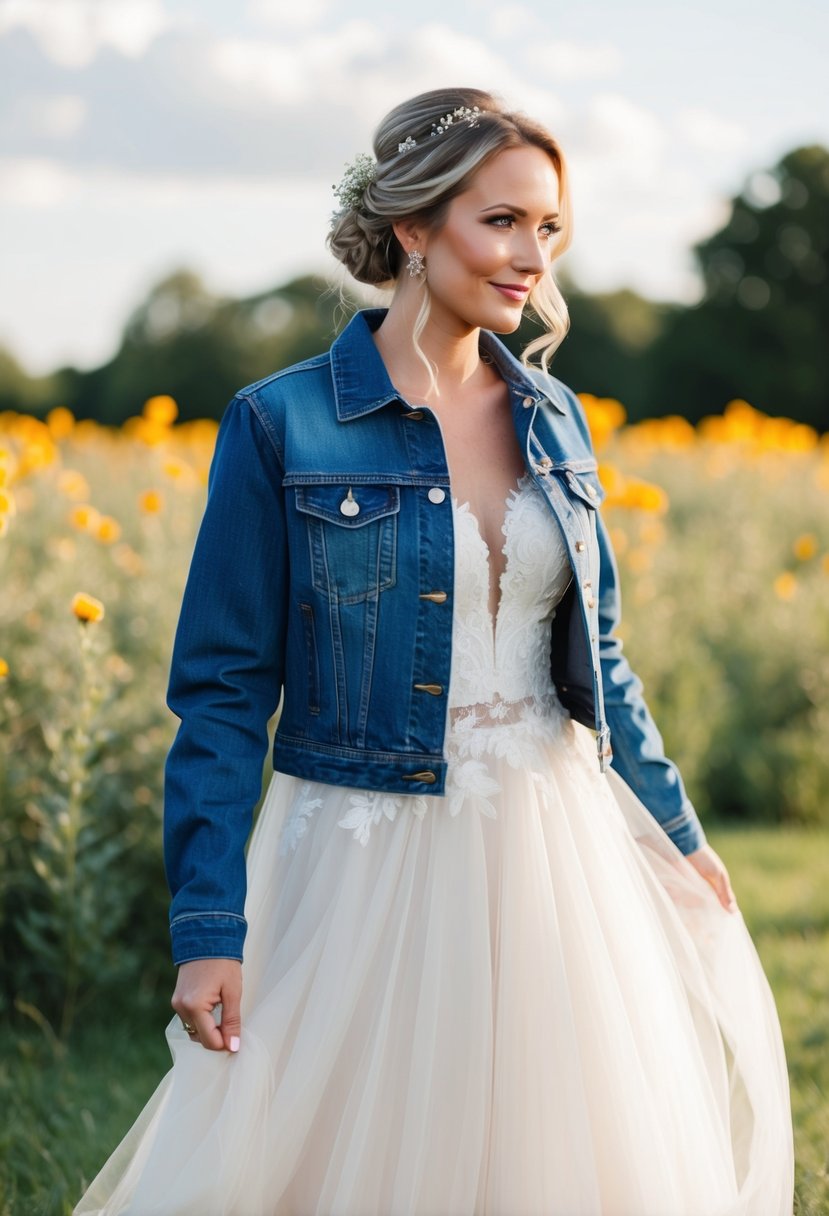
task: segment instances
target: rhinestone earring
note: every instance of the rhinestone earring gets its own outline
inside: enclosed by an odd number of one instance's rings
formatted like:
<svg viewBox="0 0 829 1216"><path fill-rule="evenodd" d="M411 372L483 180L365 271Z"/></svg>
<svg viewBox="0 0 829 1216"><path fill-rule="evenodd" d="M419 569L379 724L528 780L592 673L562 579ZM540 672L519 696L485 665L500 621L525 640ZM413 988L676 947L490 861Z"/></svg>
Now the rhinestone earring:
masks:
<svg viewBox="0 0 829 1216"><path fill-rule="evenodd" d="M411 277L419 278L424 273L425 263L425 259L423 254L419 250L413 249L408 253L408 269Z"/></svg>

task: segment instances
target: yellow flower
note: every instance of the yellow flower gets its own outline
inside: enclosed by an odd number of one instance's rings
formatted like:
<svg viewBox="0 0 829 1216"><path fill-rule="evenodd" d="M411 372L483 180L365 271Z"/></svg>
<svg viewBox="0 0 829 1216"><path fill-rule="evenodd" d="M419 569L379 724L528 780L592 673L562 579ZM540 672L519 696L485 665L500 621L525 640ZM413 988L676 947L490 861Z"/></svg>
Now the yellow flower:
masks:
<svg viewBox="0 0 829 1216"><path fill-rule="evenodd" d="M5 679L8 677L10 670L8 662L4 659L0 657L0 680Z"/></svg>
<svg viewBox="0 0 829 1216"><path fill-rule="evenodd" d="M84 623L93 622L98 622L103 618L105 611L103 603L94 597L85 593L79 592L73 597L71 606L73 612L78 619Z"/></svg>
<svg viewBox="0 0 829 1216"><path fill-rule="evenodd" d="M95 532L97 539L106 544L111 544L118 540L121 534L121 528L119 523L111 516L105 515L100 518Z"/></svg>
<svg viewBox="0 0 829 1216"><path fill-rule="evenodd" d="M90 496L90 489L86 478L80 472L70 469L65 469L59 475L57 481L58 489L69 498L77 500L86 499Z"/></svg>
<svg viewBox="0 0 829 1216"><path fill-rule="evenodd" d="M804 533L797 537L793 546L793 550L796 557L801 561L807 561L816 555L818 547L817 539L813 533Z"/></svg>
<svg viewBox="0 0 829 1216"><path fill-rule="evenodd" d="M0 515L7 515L11 516L15 514L15 501L10 491L0 489Z"/></svg>
<svg viewBox="0 0 829 1216"><path fill-rule="evenodd" d="M791 600L797 592L797 580L794 574L788 571L784 571L775 578L773 586L774 590L778 597L784 600Z"/></svg>
<svg viewBox="0 0 829 1216"><path fill-rule="evenodd" d="M148 421L166 426L172 425L178 415L178 407L174 399L168 395L158 395L150 398L145 402L142 412L144 418Z"/></svg>
<svg viewBox="0 0 829 1216"><path fill-rule="evenodd" d="M150 489L143 492L139 497L139 507L142 512L148 514L154 514L158 513L162 510L164 503L163 496L160 491L154 489Z"/></svg>
<svg viewBox="0 0 829 1216"><path fill-rule="evenodd" d="M50 410L46 416L46 424L53 440L58 441L68 436L72 431L75 424L75 417L68 408L60 406Z"/></svg>
<svg viewBox="0 0 829 1216"><path fill-rule="evenodd" d="M89 504L80 504L71 509L69 516L69 520L72 525L79 530L84 531L95 531L99 524L101 517L99 513L94 507Z"/></svg>

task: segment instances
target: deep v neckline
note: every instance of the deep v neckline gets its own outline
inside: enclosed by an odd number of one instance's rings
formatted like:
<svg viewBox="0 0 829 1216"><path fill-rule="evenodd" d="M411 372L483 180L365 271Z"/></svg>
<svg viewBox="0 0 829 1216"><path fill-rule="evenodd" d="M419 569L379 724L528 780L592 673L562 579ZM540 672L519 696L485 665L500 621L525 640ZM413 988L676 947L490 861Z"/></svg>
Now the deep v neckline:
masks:
<svg viewBox="0 0 829 1216"><path fill-rule="evenodd" d="M530 474L524 471L510 488L504 500L504 514L501 526L503 541L500 551L505 560L503 567L496 581L496 602L494 614L491 605L491 595L493 579L492 551L483 534L478 517L474 513L468 500L459 504L455 495L450 498L457 513L463 511L472 522L484 551L484 557L487 573L487 592L486 607L490 620L494 642L503 601L504 582L509 569L508 538L509 523L515 504L530 480Z"/></svg>

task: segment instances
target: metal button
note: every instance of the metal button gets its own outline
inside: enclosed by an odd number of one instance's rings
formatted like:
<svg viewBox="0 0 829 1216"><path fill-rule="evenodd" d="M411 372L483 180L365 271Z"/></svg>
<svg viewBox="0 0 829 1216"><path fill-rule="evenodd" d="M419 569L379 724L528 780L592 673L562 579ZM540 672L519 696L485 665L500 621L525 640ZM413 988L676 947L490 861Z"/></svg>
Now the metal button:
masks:
<svg viewBox="0 0 829 1216"><path fill-rule="evenodd" d="M552 467L553 463L552 459L548 456L544 455L536 464L535 467L537 472L544 474L548 473Z"/></svg>
<svg viewBox="0 0 829 1216"><path fill-rule="evenodd" d="M588 493L591 498L597 498L597 492L593 485L589 483L586 483L586 488Z"/></svg>
<svg viewBox="0 0 829 1216"><path fill-rule="evenodd" d="M409 774L403 774L403 780L412 780L427 783L434 783L437 779L436 774L430 770L424 770Z"/></svg>
<svg viewBox="0 0 829 1216"><path fill-rule="evenodd" d="M421 593L418 597L437 603L444 603L448 599L446 591L433 591L435 592Z"/></svg>
<svg viewBox="0 0 829 1216"><path fill-rule="evenodd" d="M403 414L403 418L410 420L422 420L424 416L424 412L421 410L413 410Z"/></svg>
<svg viewBox="0 0 829 1216"><path fill-rule="evenodd" d="M427 684L415 683L414 686L415 690L423 691L435 696L443 694L443 686L439 684Z"/></svg>
<svg viewBox="0 0 829 1216"><path fill-rule="evenodd" d="M585 548L585 542L581 540L577 540L575 544L575 548L577 552L582 552Z"/></svg>
<svg viewBox="0 0 829 1216"><path fill-rule="evenodd" d="M535 399L530 396L525 396L523 399L523 407L527 408L533 405Z"/></svg>
<svg viewBox="0 0 829 1216"><path fill-rule="evenodd" d="M346 498L340 504L340 510L342 514L348 517L356 516L360 510L360 505L353 497L352 490L350 486Z"/></svg>
<svg viewBox="0 0 829 1216"><path fill-rule="evenodd" d="M587 600L587 605L590 609L594 608L596 604L596 600L592 597Z"/></svg>
<svg viewBox="0 0 829 1216"><path fill-rule="evenodd" d="M431 502L437 504L442 503L446 497L446 493L442 487L431 487L428 492L428 497Z"/></svg>

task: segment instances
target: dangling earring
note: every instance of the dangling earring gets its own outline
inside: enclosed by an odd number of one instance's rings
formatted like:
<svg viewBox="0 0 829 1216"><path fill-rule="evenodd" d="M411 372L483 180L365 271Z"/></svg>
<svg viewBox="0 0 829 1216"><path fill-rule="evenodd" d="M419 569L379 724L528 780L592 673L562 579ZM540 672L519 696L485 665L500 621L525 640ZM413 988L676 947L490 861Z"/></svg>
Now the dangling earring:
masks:
<svg viewBox="0 0 829 1216"><path fill-rule="evenodd" d="M425 265L425 260L424 256L419 250L413 249L408 253L408 269L411 277L419 278L424 273Z"/></svg>

